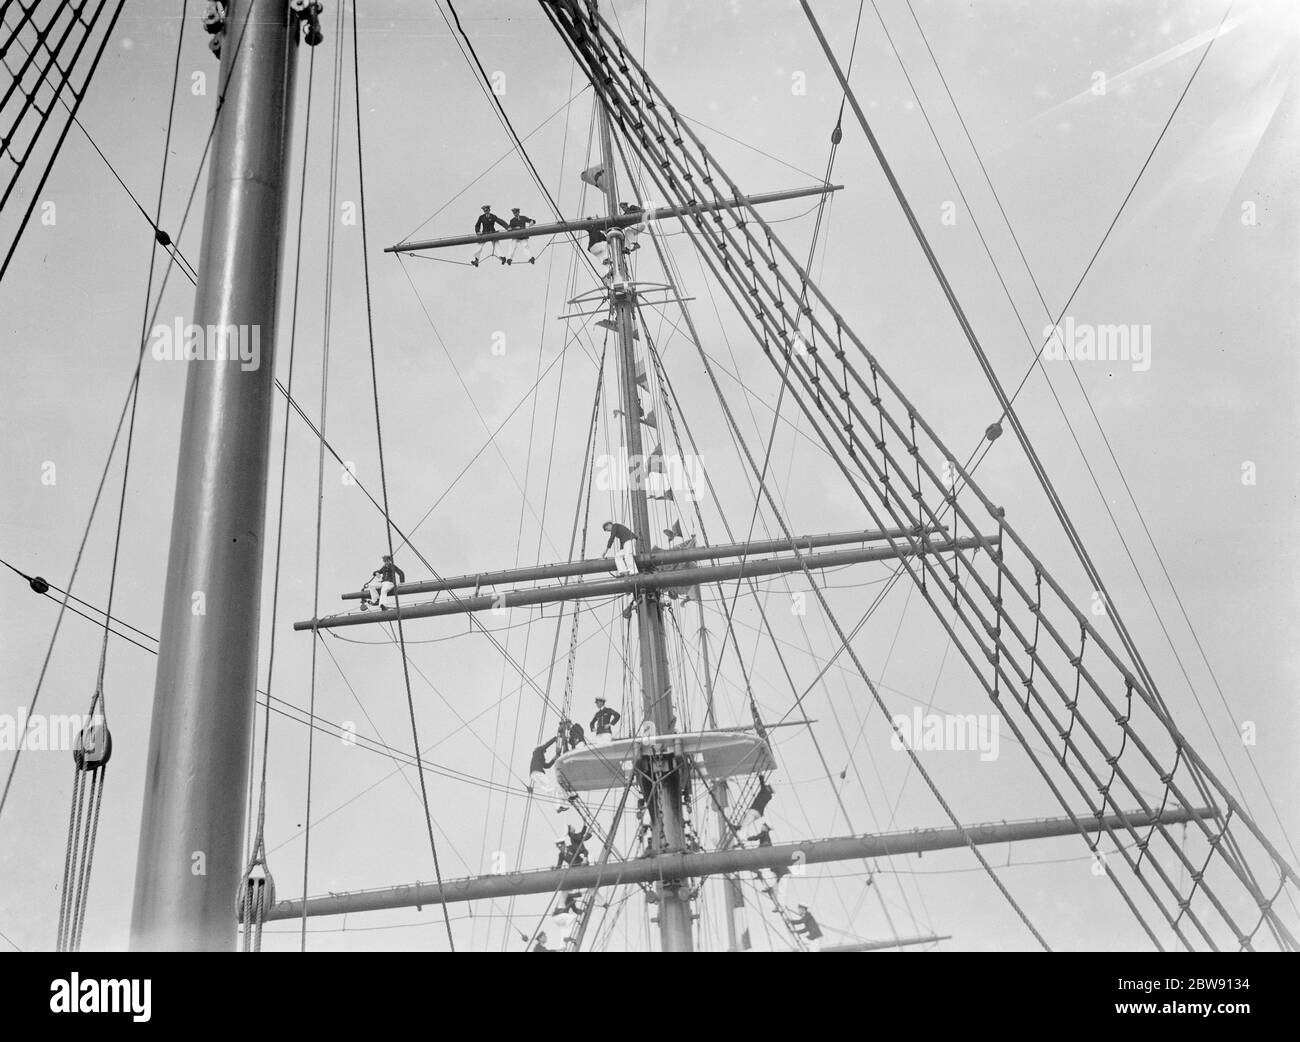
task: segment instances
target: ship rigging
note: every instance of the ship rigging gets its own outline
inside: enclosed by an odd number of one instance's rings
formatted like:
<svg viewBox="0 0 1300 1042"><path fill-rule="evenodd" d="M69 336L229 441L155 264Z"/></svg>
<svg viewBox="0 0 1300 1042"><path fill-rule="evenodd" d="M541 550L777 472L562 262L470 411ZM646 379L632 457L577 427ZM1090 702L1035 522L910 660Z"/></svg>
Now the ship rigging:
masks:
<svg viewBox="0 0 1300 1042"><path fill-rule="evenodd" d="M103 631L96 683L76 749L57 947L81 948L110 753L105 677L110 636L130 640L157 656L148 751L116 749L145 765L130 943L144 950L259 950L278 922L293 922L304 950L314 919L434 906L448 949L480 940L477 925L453 927L452 906L502 920L492 941L536 951L606 948L634 897L645 912L639 945L663 951L746 950L759 923L773 946L822 951L932 946L949 935L912 907L898 859L960 849L1027 944L1050 951L1059 941L988 852L993 844L1069 839L1145 944L1157 950L1295 950L1297 875L1289 845L1189 733L1128 609L1030 433L1021 393L1052 338L1031 345L1034 365L1017 386L1007 381L852 83L857 40L835 40L806 0L800 10L839 99L824 176L794 186L741 184L725 151L676 105L605 3L541 0L536 6L578 80L562 110L591 104L587 152L575 163L566 134L560 153L582 194L569 210L540 174L452 2L445 23L551 214L505 223L485 204L476 232L405 238L381 249L367 219L368 140L356 4L244 0L208 5L203 20L221 64L200 245L192 268L160 218L141 209L167 265L195 282L194 329L257 331L258 359L241 350L188 361L161 628L156 638L116 616L114 594L141 373L157 323L146 317L131 387L111 576L102 610L13 563L14 574L62 611L83 608ZM562 348L510 411L474 407L489 439L421 518L400 509L396 441L428 436L381 377L377 264L395 265L448 358L421 286L439 285L415 261L453 261L446 279L493 279L499 309L531 290L558 255L570 257ZM896 378L897 348L863 331L862 309L837 302L817 266L835 196L836 151L851 138L869 157L998 413L969 447ZM919 655L961 667L963 698L1017 750L1018 783L1041 798L1027 820L963 821L951 769L937 770L912 726L857 636L895 587L906 591L886 666L911 604L924 619ZM421 876L312 893L314 743L318 734L391 759L418 799ZM445 575L426 521L490 447L520 504L513 564L473 537L473 507L461 505L468 571ZM318 680L330 666L357 698L335 652L351 641L360 655L395 654L400 689L382 688L408 730L402 744L317 710ZM305 379L299 328L309 151L328 102L328 225L319 366ZM307 725L300 890L267 829L275 715ZM868 730L896 753L938 824L904 828L876 815L859 753ZM316 452L310 587L281 576L282 558L309 535L286 530L291 435L307 434ZM495 437L528 402L530 466L540 388L553 372L558 385L540 510ZM501 660L501 697L469 701L428 678L411 649L440 641ZM344 348L361 356L360 410L375 442L373 465L363 473L330 416L330 368ZM450 873L444 820L453 783L483 790L482 857ZM777 472L784 443L798 447L848 529L800 528L809 516ZM783 809L801 798L787 767L791 748L831 791L828 835L794 833ZM343 335L332 317L339 235L355 226L363 307ZM848 865L862 886L857 905L811 911L800 887L811 865ZM367 550L326 539L326 473L332 471L367 516ZM1024 462L1020 491L1047 504L1029 517L984 464L1005 434ZM275 654L292 640L309 645L306 704L285 701ZM785 657L811 612L830 647L809 679ZM721 325L738 335L727 366L693 309L704 288ZM477 743L489 777L452 766L432 751L451 738ZM837 913L848 928L869 896L876 935L820 941ZM838 773L818 737L812 707L828 708L845 750ZM350 107L356 147L355 201L341 194L344 116ZM566 547L552 539L545 512L572 490L578 480ZM817 214L806 254L783 227L790 202ZM430 736L424 702L432 692L458 723ZM849 771L873 817L872 830L858 828L846 796ZM562 394L568 360L584 362L581 393ZM304 95L301 170L293 164L298 95ZM689 395L678 378L686 349L698 369ZM775 395L761 400L747 385L761 367ZM68 55L40 33L50 72ZM495 718L491 743L472 726L485 713ZM532 649L533 632L549 632L549 656ZM726 444L740 478L718 473ZM876 593L846 603L836 584ZM274 419L282 406L278 496ZM162 304L151 273L146 316ZM316 53L331 55L332 80L316 68ZM847 701L821 700L833 677ZM518 354L493 337L492 358ZM321 395L313 414L302 381ZM345 572L364 558L370 578ZM530 513L537 544L523 546Z"/></svg>

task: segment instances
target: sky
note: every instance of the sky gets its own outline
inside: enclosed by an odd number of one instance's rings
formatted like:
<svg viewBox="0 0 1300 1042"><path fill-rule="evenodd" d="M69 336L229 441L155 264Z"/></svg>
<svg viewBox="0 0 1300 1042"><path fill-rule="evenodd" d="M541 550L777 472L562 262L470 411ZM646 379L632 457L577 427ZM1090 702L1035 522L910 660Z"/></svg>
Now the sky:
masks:
<svg viewBox="0 0 1300 1042"><path fill-rule="evenodd" d="M850 81L1002 383L1018 385L1051 315L1149 330L1149 365L1051 361L1024 384L1019 414L1181 728L1282 850L1297 836L1297 486L1297 13L1285 2L1237 3L1094 263L1089 264L1226 10L1224 3L878 2L863 8ZM330 612L379 565L384 521L358 488L379 486L361 251L367 250L391 514L443 576L564 559L584 521L588 557L619 504L599 491L584 511L579 493L588 419L596 407L598 452L617 447L616 403L594 400L603 331L564 317L596 283L569 244L550 243L532 266L468 266L469 247L400 259L382 248L405 239L468 234L482 204L548 221L552 205L527 172L436 4L371 0L359 11L359 86L368 240L347 216L360 200L348 17L337 198L328 195L336 5L327 4L322 47L301 55L290 180L307 173L303 223L287 237L276 374L286 383L293 326L293 398L319 424L327 339L326 436L350 469L328 458L317 497L318 440L296 415L289 422L279 610L270 612L285 402L276 402L260 649L262 688L274 636L273 697L398 751L412 747L401 660L385 629L363 626L322 637L313 689L310 638L290 625L311 615L320 498L320 601ZM150 258L168 259L87 133L147 210L157 195L182 5L129 4L42 196L55 220L34 219L0 288L0 330L12 368L0 388L5 437L0 559L66 587L138 352ZM571 618L551 611L482 618L494 641L456 617L409 623L405 636L444 876L552 864L555 814L523 795L529 751L554 725L535 689L564 694ZM839 641L816 599L792 613L802 577L762 584L774 645L754 598L729 603L705 602L723 725L749 721L737 646L765 720L783 718L800 692L811 726L776 731L772 834L778 840L947 825L846 656L825 668ZM708 5L619 1L601 7L733 180L750 192L814 185L823 175L842 95L798 4L763 0ZM847 111L811 272L827 296L947 443L973 449L1000 411L856 123ZM810 867L788 895L812 907L834 941L939 933L942 950L1022 950L1037 944L967 850L885 861ZM676 226L660 238L737 422L750 446L771 444L770 485L795 533L870 528L849 488L787 398L772 436L780 383ZM432 879L415 774L366 742L342 742L335 727L312 745L309 895ZM535 3L505 0L461 5L460 17L543 181L565 217L595 215L603 205L576 176L596 157L591 93ZM156 659L138 646L110 640L104 693L114 740L83 947L126 947ZM145 359L112 613L154 637L160 624L186 364ZM0 938L22 951L53 948L72 775L67 751L24 752L0 825ZM999 877L1054 948L1143 949L1145 937L1076 837L984 848ZM885 596L852 645L894 712L989 713L989 702L906 579ZM646 319L714 487L701 506L710 540L781 535L753 488L679 310L657 308ZM160 224L197 261L217 64L189 4ZM1061 813L1005 728L996 760L951 748L919 754L939 790L967 824ZM265 840L279 898L303 894L308 729L299 721L271 715ZM1088 587L1010 431L981 464L980 483L1064 585L1086 601ZM597 604L579 617L571 700L581 720L598 694L635 709L622 604ZM30 707L58 609L11 574L0 639L4 715ZM446 950L442 915L428 907L312 921L310 950ZM69 616L55 643L39 702L43 713L84 713L97 679L101 630ZM457 949L518 950L547 912L544 898L450 908ZM107 601L122 468L116 454L72 592L95 606ZM887 564L829 572L825 597L848 628L884 589ZM701 719L696 606L675 609L679 707L687 723ZM591 935L610 950L653 948L652 912L635 892ZM811 201L766 207L776 233L801 257L814 242ZM859 6L845 1L814 5L841 63L847 62ZM194 288L173 270L157 307L160 324L189 318ZM757 948L786 948L789 940L750 888L749 928ZM699 906L701 947L725 944L714 883ZM297 950L298 923L268 926L267 948ZM325 334L327 234L337 250ZM667 281L646 248L640 278ZM288 295L300 253L297 321ZM398 553L412 580L424 566Z"/></svg>

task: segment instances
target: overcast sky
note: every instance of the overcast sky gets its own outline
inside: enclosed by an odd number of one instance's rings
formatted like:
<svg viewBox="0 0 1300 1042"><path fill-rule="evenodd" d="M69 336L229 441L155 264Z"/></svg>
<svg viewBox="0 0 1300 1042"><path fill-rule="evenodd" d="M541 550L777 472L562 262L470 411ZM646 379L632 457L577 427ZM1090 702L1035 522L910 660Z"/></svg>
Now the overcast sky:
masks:
<svg viewBox="0 0 1300 1042"><path fill-rule="evenodd" d="M1067 422L1039 374L1018 399L1023 420L1182 728L1280 846L1297 833L1296 714L1297 264L1295 59L1300 16L1283 1L1237 4L1068 313L1079 324L1147 327L1150 367L1089 362L1074 366L1122 469L1122 481L1066 361L1048 365ZM368 0L360 14L360 88L373 311L391 513L443 576L568 557L603 331L558 319L595 283L570 246L556 241L530 266L470 268L468 247L401 261L381 249L404 238L467 234L481 205L553 218L434 3ZM935 67L937 61L1049 309L1061 311L1224 15L1224 2L912 2L880 0L863 11L851 82L1003 383L1019 384L1032 350L974 228L978 220L1025 326L1038 338L1048 320ZM125 191L75 127L43 193L57 219L32 223L0 291L0 330L11 369L0 385L5 435L0 557L26 572L66 584L136 357L153 233ZM406 626L420 733L440 773L428 776L445 876L552 863L554 813L535 808L524 829L526 760L548 718L533 683L563 696L570 621L549 612L484 618L518 669L459 616ZM797 3L610 3L630 47L745 191L809 186L823 175L841 94ZM765 719L783 718L799 693L814 726L777 731L772 825L777 841L948 824L843 656L814 684L838 642L819 607L792 615L796 578L763 583L780 658L749 595L734 610L739 646ZM855 121L847 115L813 270L829 297L950 446L970 450L1000 412ZM330 0L314 72L293 397L318 419L327 228L337 232L326 435L368 489L379 487L358 225L342 219L358 198L356 118L344 104L337 211L328 198L330 77L338 37ZM1034 942L967 851L882 861L870 888L861 862L814 867L790 889L840 941L937 932L949 950L1022 949ZM565 217L597 214L603 205L576 176L595 159L591 96L540 9L528 0L459 5L484 67L501 75L503 105ZM432 879L415 776L380 753L324 736L314 745L310 894ZM129 4L82 111L83 126L148 210L156 196L181 4ZM112 641L105 689L114 742L84 947L126 947L156 658ZM159 633L185 365L145 361L113 613L151 635ZM0 827L0 933L23 950L53 947L72 772L67 752L24 753ZM1145 937L1076 837L987 849L990 860L1034 923L1057 948L1143 948ZM900 582L853 642L894 712L985 713L991 708L922 599ZM709 537L781 534L767 509L760 510L695 349L671 308L646 316L718 494L702 504ZM318 715L403 751L412 745L399 654L378 626L322 637L315 696ZM310 638L289 625L311 616L318 442L298 418L291 419L274 696L300 707L309 703ZM779 381L676 227L663 227L680 285L746 440L760 447L770 434ZM197 263L205 174L197 168L212 115L217 66L190 3L161 224ZM961 820L972 823L1061 813L1005 727L997 761L956 750L922 758ZM796 533L869 527L855 498L787 399L772 447L771 482ZM320 598L330 612L378 566L384 520L331 460L325 468ZM266 838L280 898L302 894L306 727L272 716ZM1073 592L1087 588L1013 438L1005 436L980 469L986 491ZM29 706L58 610L12 576L0 626L1 714ZM597 693L629 708L639 701L621 664L628 649L621 604L597 604L579 620L573 715L588 718ZM314 922L308 946L315 950L445 949L442 917L429 907ZM100 636L88 621L65 619L40 699L45 713L84 712L94 686ZM451 910L459 948L518 948L546 906L534 898ZM106 601L121 470L117 456L73 592L95 605ZM849 628L881 590L891 566L875 564L830 573L827 598ZM677 610L681 715L701 723L696 606ZM611 915L610 949L657 944L637 893ZM811 202L769 207L777 232L802 256L814 234ZM721 724L747 723L742 673L728 644L718 696ZM847 60L858 4L816 5L841 62ZM194 289L173 270L158 316L189 321ZM292 182L302 173L309 54L301 54ZM267 548L272 551L284 401L277 402ZM598 493L591 502L587 556L600 552L599 524L620 511ZM706 887L701 944L722 946L717 894ZM788 944L748 893L756 946ZM615 402L600 402L599 449L618 444ZM262 687L272 629L270 567L263 596ZM716 660L727 604L705 604ZM297 948L297 925L276 924L267 947ZM185 229L179 223L196 176L204 178ZM667 281L643 249L640 278ZM276 372L287 380L286 308ZM410 553L397 556L412 580L424 572Z"/></svg>

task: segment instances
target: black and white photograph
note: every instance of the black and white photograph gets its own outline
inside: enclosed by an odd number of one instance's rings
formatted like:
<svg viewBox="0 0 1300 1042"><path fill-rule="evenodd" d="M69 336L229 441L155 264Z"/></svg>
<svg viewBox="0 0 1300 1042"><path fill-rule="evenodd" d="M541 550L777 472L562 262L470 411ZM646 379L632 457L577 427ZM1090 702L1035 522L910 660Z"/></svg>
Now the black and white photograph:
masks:
<svg viewBox="0 0 1300 1042"><path fill-rule="evenodd" d="M1265 1004L1241 962L1161 961L1163 953L1295 952L1300 946L1300 525L1300 5L1274 0L0 0L0 417L0 948L49 969L22 997L34 1009L163 1026L165 953L1089 953L1098 984L1077 983L1102 1023L1165 1014L1240 1026ZM265 987L229 970L194 989Z"/></svg>

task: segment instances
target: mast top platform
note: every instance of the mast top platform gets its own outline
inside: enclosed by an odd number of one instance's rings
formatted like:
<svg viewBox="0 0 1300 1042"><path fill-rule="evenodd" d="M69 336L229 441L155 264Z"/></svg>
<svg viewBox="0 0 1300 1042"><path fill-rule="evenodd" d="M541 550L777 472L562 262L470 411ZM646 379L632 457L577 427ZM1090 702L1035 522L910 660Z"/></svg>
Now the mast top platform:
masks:
<svg viewBox="0 0 1300 1042"><path fill-rule="evenodd" d="M689 756L693 768L707 781L774 770L775 763L766 740L751 732L704 731L635 737L615 740L603 745L588 745L561 755L555 763L556 776L562 788L574 792L625 788L633 778L637 760L647 756L672 754L680 758Z"/></svg>

